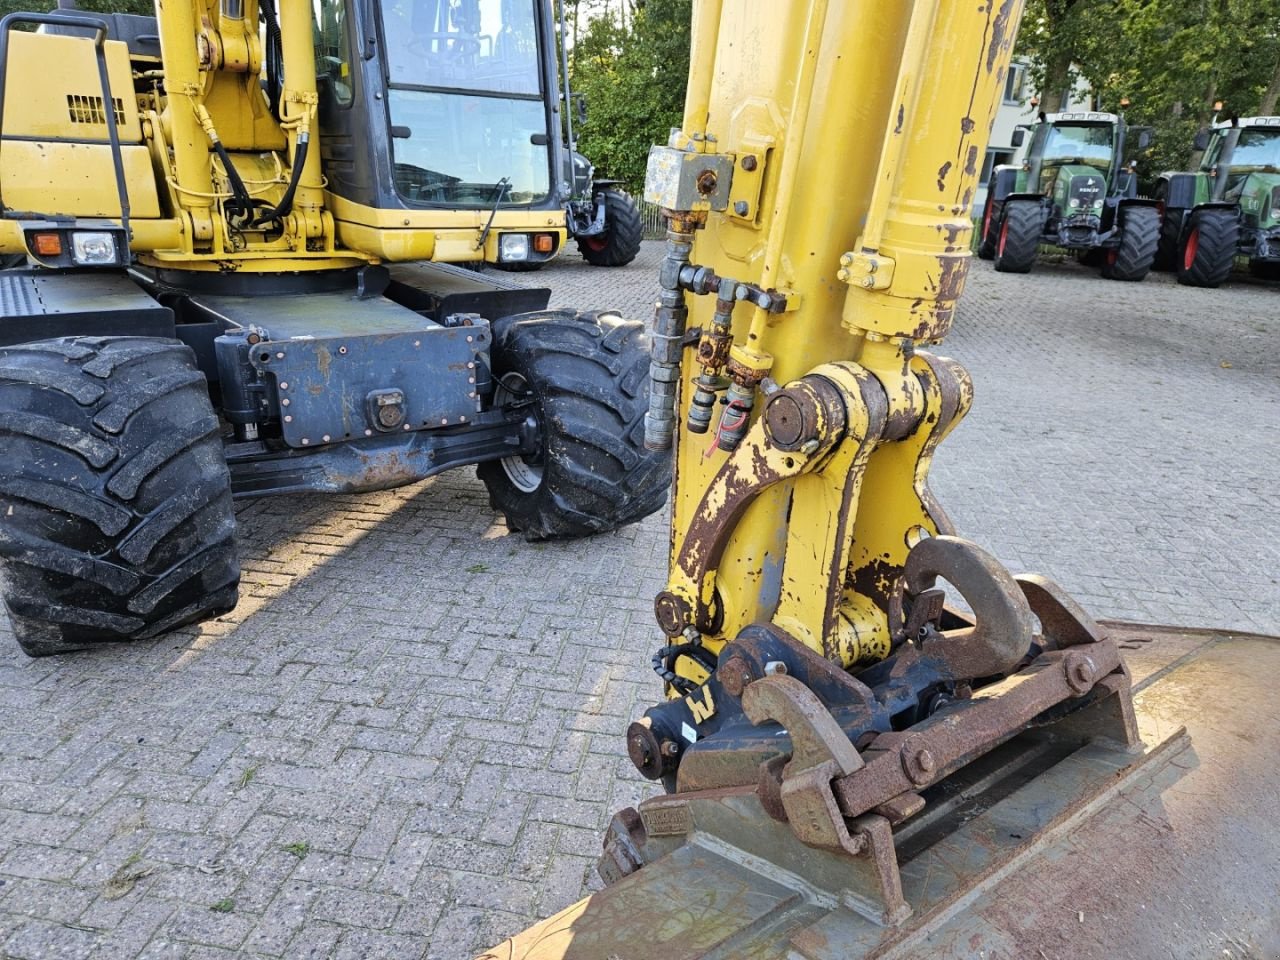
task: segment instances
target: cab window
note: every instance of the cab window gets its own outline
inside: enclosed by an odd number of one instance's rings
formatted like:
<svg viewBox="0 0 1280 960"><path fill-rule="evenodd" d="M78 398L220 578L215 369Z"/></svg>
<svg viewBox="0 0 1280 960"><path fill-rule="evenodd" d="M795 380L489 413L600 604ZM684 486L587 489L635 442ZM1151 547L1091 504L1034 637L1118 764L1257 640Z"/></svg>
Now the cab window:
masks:
<svg viewBox="0 0 1280 960"><path fill-rule="evenodd" d="M353 95L350 44L345 0L313 0L315 17L314 25L315 57L318 86L322 95L327 91L337 105L345 107L352 103Z"/></svg>

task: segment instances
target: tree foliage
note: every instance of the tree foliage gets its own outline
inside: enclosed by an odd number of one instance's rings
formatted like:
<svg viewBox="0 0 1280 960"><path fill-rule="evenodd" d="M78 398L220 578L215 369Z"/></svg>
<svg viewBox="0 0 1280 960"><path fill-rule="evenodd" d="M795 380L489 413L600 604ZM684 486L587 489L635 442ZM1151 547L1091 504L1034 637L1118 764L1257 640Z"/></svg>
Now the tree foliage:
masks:
<svg viewBox="0 0 1280 960"><path fill-rule="evenodd" d="M76 6L79 10L89 13L127 13L151 16L155 13L154 3L149 0L77 0ZM53 11L57 5L56 0L0 0L0 17L17 11L40 13Z"/></svg>
<svg viewBox="0 0 1280 960"><path fill-rule="evenodd" d="M1044 110L1056 109L1060 92L1079 79L1087 82L1099 107L1116 110L1122 97L1131 99L1126 115L1131 122L1155 127L1153 149L1140 160L1140 169L1148 175L1161 169L1184 168L1189 161L1194 133L1212 119L1215 100L1224 100L1227 114L1275 114L1280 96L1280 21L1275 0L1028 0L1019 38L1018 52L1032 62Z"/></svg>
<svg viewBox="0 0 1280 960"><path fill-rule="evenodd" d="M589 109L587 122L577 128L579 148L605 175L623 180L632 191L641 190L649 146L666 141L671 128L680 124L689 64L691 0L624 0L617 10L610 4L598 16L583 20L582 0L570 0L568 15L576 25L576 37L570 52L571 83L575 91L586 94Z"/></svg>

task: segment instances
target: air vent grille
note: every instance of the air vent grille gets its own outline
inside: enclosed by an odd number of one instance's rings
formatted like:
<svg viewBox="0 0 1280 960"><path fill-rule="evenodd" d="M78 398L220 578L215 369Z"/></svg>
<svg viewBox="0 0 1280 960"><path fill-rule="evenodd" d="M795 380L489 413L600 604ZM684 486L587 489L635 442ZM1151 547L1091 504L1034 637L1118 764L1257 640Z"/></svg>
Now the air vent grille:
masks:
<svg viewBox="0 0 1280 960"><path fill-rule="evenodd" d="M103 98L100 96L72 95L67 95L69 115L72 122L105 125L106 121ZM116 123L121 126L124 122L123 101L119 98L113 98L113 103Z"/></svg>

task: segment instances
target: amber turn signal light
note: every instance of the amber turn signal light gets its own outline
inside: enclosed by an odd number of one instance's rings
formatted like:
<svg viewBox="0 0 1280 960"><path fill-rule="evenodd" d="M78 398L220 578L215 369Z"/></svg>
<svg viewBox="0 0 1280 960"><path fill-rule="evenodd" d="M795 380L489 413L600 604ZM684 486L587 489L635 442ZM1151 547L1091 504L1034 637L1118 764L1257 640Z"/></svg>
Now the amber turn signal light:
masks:
<svg viewBox="0 0 1280 960"><path fill-rule="evenodd" d="M57 233L35 233L32 239L32 244L34 251L37 255L54 257L61 256L63 252L61 235Z"/></svg>
<svg viewBox="0 0 1280 960"><path fill-rule="evenodd" d="M543 253L551 253L554 247L554 239L552 234L536 234L534 238L534 248L536 252Z"/></svg>

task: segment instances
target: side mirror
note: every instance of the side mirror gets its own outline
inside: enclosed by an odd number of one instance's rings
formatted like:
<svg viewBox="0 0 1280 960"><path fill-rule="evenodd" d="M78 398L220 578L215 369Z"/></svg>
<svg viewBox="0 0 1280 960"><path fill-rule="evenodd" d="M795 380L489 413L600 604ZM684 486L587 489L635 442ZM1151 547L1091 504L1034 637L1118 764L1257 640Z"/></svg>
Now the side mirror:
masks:
<svg viewBox="0 0 1280 960"><path fill-rule="evenodd" d="M1026 130L1022 127L1016 127L1012 133L1011 138L1011 144L1015 149L1021 147L1025 141Z"/></svg>
<svg viewBox="0 0 1280 960"><path fill-rule="evenodd" d="M1144 152L1150 146L1152 138L1150 130L1144 129L1139 131L1137 141L1137 149Z"/></svg>
<svg viewBox="0 0 1280 960"><path fill-rule="evenodd" d="M1202 130L1196 134L1193 143L1193 149L1197 151L1203 151L1207 149L1209 144L1209 132L1206 130Z"/></svg>
<svg viewBox="0 0 1280 960"><path fill-rule="evenodd" d="M588 116L586 96L582 93L572 93L573 106L576 121L580 124L585 123Z"/></svg>

